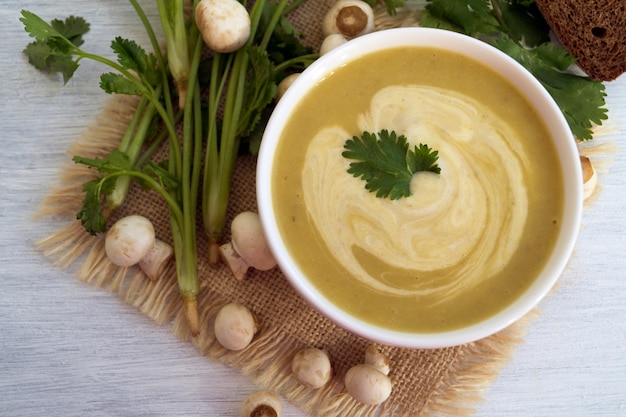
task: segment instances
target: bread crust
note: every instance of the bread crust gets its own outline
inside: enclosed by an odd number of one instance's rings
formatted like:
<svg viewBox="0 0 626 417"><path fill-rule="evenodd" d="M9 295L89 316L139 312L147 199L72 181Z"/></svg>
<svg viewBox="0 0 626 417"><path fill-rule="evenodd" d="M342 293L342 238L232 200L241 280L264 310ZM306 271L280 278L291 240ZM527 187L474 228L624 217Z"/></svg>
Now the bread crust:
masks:
<svg viewBox="0 0 626 417"><path fill-rule="evenodd" d="M536 4L564 48L577 58L577 65L589 76L600 81L612 81L626 71L626 1L619 0L536 0Z"/></svg>

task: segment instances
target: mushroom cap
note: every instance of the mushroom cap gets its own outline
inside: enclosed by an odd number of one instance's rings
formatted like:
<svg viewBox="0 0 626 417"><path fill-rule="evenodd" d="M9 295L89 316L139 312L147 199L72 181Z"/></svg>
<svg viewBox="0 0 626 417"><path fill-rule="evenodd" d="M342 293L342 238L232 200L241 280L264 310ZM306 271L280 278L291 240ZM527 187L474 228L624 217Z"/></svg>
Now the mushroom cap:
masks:
<svg viewBox="0 0 626 417"><path fill-rule="evenodd" d="M385 401L391 393L392 389L392 385L388 376L373 366L366 364L360 364L349 369L345 376L345 385L348 392L354 399L362 403L370 405L376 405Z"/></svg>
<svg viewBox="0 0 626 417"><path fill-rule="evenodd" d="M234 302L225 305L221 308L216 316L214 324L214 330L215 336L219 343L227 349L234 351L245 349L251 342L257 330L257 326L255 318L248 308L239 303Z"/></svg>
<svg viewBox="0 0 626 417"><path fill-rule="evenodd" d="M277 88L277 93L276 100L279 101L287 90L293 83L301 74L302 73L292 73L284 78L278 85Z"/></svg>
<svg viewBox="0 0 626 417"><path fill-rule="evenodd" d="M325 37L320 47L320 52L319 50L320 55L324 55L332 50L348 41L345 36L340 33L333 33Z"/></svg>
<svg viewBox="0 0 626 417"><path fill-rule="evenodd" d="M327 353L320 349L309 347L301 350L297 352L292 361L292 373L301 383L309 388L316 389L322 387L331 379L332 369L331 363Z"/></svg>
<svg viewBox="0 0 626 417"><path fill-rule="evenodd" d="M201 0L196 7L195 12L195 20L205 43L210 49L216 52L226 53L235 51L242 47L247 41L250 35L251 29L251 22L249 14L245 6L236 0Z"/></svg>
<svg viewBox="0 0 626 417"><path fill-rule="evenodd" d="M151 251L155 241L155 231L151 222L145 217L138 215L130 215L119 220L110 228L106 235L105 242L105 251L110 260L116 265L124 267L135 265Z"/></svg>
<svg viewBox="0 0 626 417"><path fill-rule="evenodd" d="M276 261L267 243L260 219L258 213L247 211L238 214L233 220L231 224L231 241L236 252L251 266L259 270L268 270L276 266Z"/></svg>

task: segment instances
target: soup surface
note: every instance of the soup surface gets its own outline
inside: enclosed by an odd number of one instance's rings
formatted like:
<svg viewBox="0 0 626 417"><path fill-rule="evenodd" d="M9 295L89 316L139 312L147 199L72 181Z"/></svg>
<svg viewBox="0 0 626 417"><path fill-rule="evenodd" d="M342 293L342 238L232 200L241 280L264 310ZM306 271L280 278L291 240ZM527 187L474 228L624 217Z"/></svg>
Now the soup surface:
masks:
<svg viewBox="0 0 626 417"><path fill-rule="evenodd" d="M563 210L563 186L556 150L540 118L509 82L484 65L459 54L433 48L413 47L376 52L356 59L321 81L297 106L280 139L273 174L274 203L280 229L290 253L315 286L338 307L370 323L399 331L441 332L481 321L511 304L530 285L546 263L556 241ZM394 200L379 197L365 189L365 182L347 172L351 160L342 157L345 141L366 131L378 132L384 129L406 136L411 148L422 143L438 151L441 174L422 172L413 175L410 197Z"/></svg>

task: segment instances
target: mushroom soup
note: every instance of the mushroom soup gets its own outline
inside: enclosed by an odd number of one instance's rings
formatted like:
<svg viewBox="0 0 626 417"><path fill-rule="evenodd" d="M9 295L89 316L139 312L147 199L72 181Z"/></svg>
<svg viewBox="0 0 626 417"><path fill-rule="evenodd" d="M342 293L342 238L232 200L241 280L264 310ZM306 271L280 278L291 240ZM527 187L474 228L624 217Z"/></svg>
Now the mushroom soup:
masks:
<svg viewBox="0 0 626 417"><path fill-rule="evenodd" d="M556 242L563 213L564 188L556 150L542 121L513 85L488 67L460 54L428 47L406 47L374 52L354 60L328 76L298 104L279 141L272 178L277 222L288 250L315 287L341 309L374 325L398 331L442 332L479 322L511 304L536 278L547 261ZM342 156L346 140L366 132L378 132L384 129L406 136L411 148L422 143L438 151L441 174L418 172L411 180L411 196L398 199L380 198L365 188L365 182L347 172L351 161Z"/></svg>

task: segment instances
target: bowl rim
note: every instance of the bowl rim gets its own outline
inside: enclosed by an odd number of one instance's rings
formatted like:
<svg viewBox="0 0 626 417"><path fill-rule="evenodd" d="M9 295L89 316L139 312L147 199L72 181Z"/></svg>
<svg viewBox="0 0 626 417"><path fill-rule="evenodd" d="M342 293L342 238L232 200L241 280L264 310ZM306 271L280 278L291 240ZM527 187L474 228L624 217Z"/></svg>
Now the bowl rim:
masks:
<svg viewBox="0 0 626 417"><path fill-rule="evenodd" d="M514 59L489 44L468 36L447 30L417 27L387 29L356 38L334 49L314 62L297 78L278 103L268 122L262 139L257 161L256 184L258 210L266 238L281 270L296 292L312 307L337 325L359 336L378 343L405 348L442 348L473 342L497 333L525 316L548 294L563 272L572 254L577 239L582 216L583 197L582 182L574 179L582 177L578 150L572 133L559 107L538 80ZM537 109L552 137L558 150L565 191L564 212L561 229L551 257L535 281L516 301L493 316L469 326L454 330L432 333L416 333L391 330L368 323L352 316L326 299L303 274L284 246L276 223L272 197L272 169L273 153L279 140L282 127L301 98L306 95L309 88L319 82L331 71L344 65L360 56L391 47L401 47L406 46L437 47L456 52L487 64L517 86L520 93Z"/></svg>

